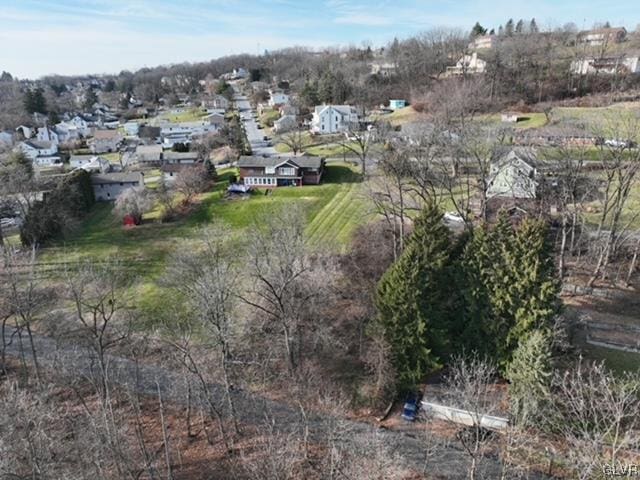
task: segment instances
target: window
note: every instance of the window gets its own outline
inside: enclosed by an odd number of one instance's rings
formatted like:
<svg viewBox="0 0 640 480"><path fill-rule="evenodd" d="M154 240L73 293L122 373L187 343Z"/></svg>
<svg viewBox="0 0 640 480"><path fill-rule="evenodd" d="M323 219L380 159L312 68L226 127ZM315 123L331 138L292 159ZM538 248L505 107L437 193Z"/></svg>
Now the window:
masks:
<svg viewBox="0 0 640 480"><path fill-rule="evenodd" d="M268 174L275 174L275 167L265 167L265 173Z"/></svg>

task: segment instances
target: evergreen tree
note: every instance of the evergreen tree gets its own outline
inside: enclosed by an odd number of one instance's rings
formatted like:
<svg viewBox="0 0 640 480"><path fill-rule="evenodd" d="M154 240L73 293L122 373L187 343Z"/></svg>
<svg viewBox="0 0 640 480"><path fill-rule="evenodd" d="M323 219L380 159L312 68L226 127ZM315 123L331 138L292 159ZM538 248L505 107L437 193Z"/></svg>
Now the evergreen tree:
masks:
<svg viewBox="0 0 640 480"><path fill-rule="evenodd" d="M3 72L0 75L0 82L9 82L13 81L13 77L12 76L9 72L5 71L1 71Z"/></svg>
<svg viewBox="0 0 640 480"><path fill-rule="evenodd" d="M43 90L39 87L34 88L26 91L23 101L25 109L29 114L37 113L41 113L46 114L47 110L46 101L44 97Z"/></svg>
<svg viewBox="0 0 640 480"><path fill-rule="evenodd" d="M487 33L487 29L483 27L482 26L479 22L476 22L471 31L471 38L475 38L479 36L485 35Z"/></svg>
<svg viewBox="0 0 640 480"><path fill-rule="evenodd" d="M318 98L321 103L326 103L328 104L333 103L334 95L334 87L336 83L336 79L333 73L327 70L320 80L318 87Z"/></svg>
<svg viewBox="0 0 640 480"><path fill-rule="evenodd" d="M203 165L207 174L208 179L212 181L216 180L217 176L217 173L215 165L214 165L209 156L207 156L204 161Z"/></svg>
<svg viewBox="0 0 640 480"><path fill-rule="evenodd" d="M435 205L428 205L415 220L414 230L407 242L405 250L396 263L387 270L378 284L376 299L378 314L377 323L384 333L393 350L393 361L398 377L399 388L410 388L420 381L426 374L439 366L440 357L446 352L448 345L447 305L450 297L450 286L446 278L450 257L450 245L449 232L442 220L442 214Z"/></svg>
<svg viewBox="0 0 640 480"><path fill-rule="evenodd" d="M513 36L514 32L514 23L513 19L509 19L505 25L504 34L507 36Z"/></svg>
<svg viewBox="0 0 640 480"><path fill-rule="evenodd" d="M86 92L84 96L83 108L87 111L91 111L93 109L93 105L98 102L98 97L94 89L93 88L89 88Z"/></svg>
<svg viewBox="0 0 640 480"><path fill-rule="evenodd" d="M534 34L539 32L539 29L536 22L535 18L532 18L530 24L529 29L530 33Z"/></svg>
<svg viewBox="0 0 640 480"><path fill-rule="evenodd" d="M524 33L524 22L521 18L517 23L515 29L515 33L520 34Z"/></svg>
<svg viewBox="0 0 640 480"><path fill-rule="evenodd" d="M546 330L535 330L526 338L522 340L513 354L513 358L507 367L505 376L509 381L509 397L511 405L511 412L517 423L527 426L537 425L541 416L544 415L545 405L549 398L552 369L552 351L551 346L552 340Z"/></svg>
<svg viewBox="0 0 640 480"><path fill-rule="evenodd" d="M498 29L498 34L499 36L503 36L504 34L504 28L501 24Z"/></svg>
<svg viewBox="0 0 640 480"><path fill-rule="evenodd" d="M606 21L604 25L603 24L603 28L611 28L611 25L609 21Z"/></svg>
<svg viewBox="0 0 640 480"><path fill-rule="evenodd" d="M516 232L503 212L493 230L476 229L463 254L457 274L464 320L457 328L458 347L476 350L491 357L503 368L507 365L516 347L535 330L547 328L560 309L559 292L545 226L542 222L525 221Z"/></svg>
<svg viewBox="0 0 640 480"><path fill-rule="evenodd" d="M495 29L492 28L489 33L491 35L495 35Z"/></svg>
<svg viewBox="0 0 640 480"><path fill-rule="evenodd" d="M318 86L316 82L307 81L304 86L301 92L300 96L304 104L309 107L312 107L319 104Z"/></svg>

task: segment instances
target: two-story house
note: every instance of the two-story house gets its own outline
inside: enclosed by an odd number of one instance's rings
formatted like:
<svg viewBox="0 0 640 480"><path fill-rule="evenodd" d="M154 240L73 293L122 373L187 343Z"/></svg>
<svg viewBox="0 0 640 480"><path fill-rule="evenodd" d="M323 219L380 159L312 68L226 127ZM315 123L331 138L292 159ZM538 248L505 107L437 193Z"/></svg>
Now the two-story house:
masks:
<svg viewBox="0 0 640 480"><path fill-rule="evenodd" d="M50 142L56 145L60 143L58 134L54 130L49 127L45 125L44 127L40 127L37 129L36 140L43 142Z"/></svg>
<svg viewBox="0 0 640 480"><path fill-rule="evenodd" d="M279 105L285 105L289 103L289 96L283 90L279 89L270 89L269 92L270 97L268 101L268 105L272 107Z"/></svg>
<svg viewBox="0 0 640 480"><path fill-rule="evenodd" d="M359 123L359 117L355 107L347 105L321 105L315 107L311 123L311 129L314 133L323 134L332 134L345 132L357 127Z"/></svg>
<svg viewBox="0 0 640 480"><path fill-rule="evenodd" d="M633 74L640 73L640 57L637 55L620 55L616 56L585 57L572 61L571 66L571 72L578 75L601 74L609 75L620 74Z"/></svg>
<svg viewBox="0 0 640 480"><path fill-rule="evenodd" d="M108 173L111 169L111 165L109 161L101 156L89 155L71 155L69 162L71 168L76 169L82 169L88 172Z"/></svg>
<svg viewBox="0 0 640 480"><path fill-rule="evenodd" d="M123 140L122 136L117 130L95 130L93 138L88 142L92 153L105 153L117 151Z"/></svg>
<svg viewBox="0 0 640 480"><path fill-rule="evenodd" d="M537 178L537 171L535 157L528 150L516 149L512 149L506 154L491 164L487 192L487 198L500 197L515 199L536 199L538 183Z"/></svg>
<svg viewBox="0 0 640 480"><path fill-rule="evenodd" d="M479 57L477 52L474 52L470 55L463 55L457 62L455 66L447 67L446 72L447 75L462 75L481 74L486 71L487 63L486 61Z"/></svg>
<svg viewBox="0 0 640 480"><path fill-rule="evenodd" d="M57 155L58 151L58 146L51 142L33 140L30 140L19 143L16 149L22 152L25 156L31 160L34 166L42 167L57 166L62 166L61 158Z"/></svg>
<svg viewBox="0 0 640 480"><path fill-rule="evenodd" d="M316 185L320 183L324 168L324 158L310 156L282 157L241 156L238 162L240 181L247 186L261 188L272 188L288 186Z"/></svg>
<svg viewBox="0 0 640 480"><path fill-rule="evenodd" d="M121 194L128 189L144 187L144 178L142 172L132 172L130 173L99 173L91 175L91 181L96 201L113 201Z"/></svg>

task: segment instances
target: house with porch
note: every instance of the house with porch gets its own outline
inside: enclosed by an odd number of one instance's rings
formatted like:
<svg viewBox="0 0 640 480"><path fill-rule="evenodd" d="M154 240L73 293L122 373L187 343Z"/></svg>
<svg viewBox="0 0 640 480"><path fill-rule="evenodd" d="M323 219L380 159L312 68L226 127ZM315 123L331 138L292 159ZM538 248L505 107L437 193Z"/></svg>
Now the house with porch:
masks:
<svg viewBox="0 0 640 480"><path fill-rule="evenodd" d="M610 44L616 44L625 41L627 34L627 30L623 27L616 27L612 28L602 28L579 32L578 37L578 42L595 47Z"/></svg>
<svg viewBox="0 0 640 480"><path fill-rule="evenodd" d="M486 61L479 57L477 52L474 52L470 55L463 55L457 62L455 66L447 67L446 72L447 76L481 74L486 71L487 63Z"/></svg>
<svg viewBox="0 0 640 480"><path fill-rule="evenodd" d="M318 185L321 180L324 168L324 158L308 156L274 157L248 156L241 156L238 162L240 180L245 186L261 188L272 188L288 186Z"/></svg>

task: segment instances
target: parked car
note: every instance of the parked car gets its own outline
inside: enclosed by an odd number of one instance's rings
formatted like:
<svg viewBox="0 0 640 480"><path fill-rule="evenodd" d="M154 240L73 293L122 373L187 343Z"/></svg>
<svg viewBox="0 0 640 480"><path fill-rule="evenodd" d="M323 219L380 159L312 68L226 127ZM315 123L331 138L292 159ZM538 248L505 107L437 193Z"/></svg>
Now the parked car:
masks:
<svg viewBox="0 0 640 480"><path fill-rule="evenodd" d="M407 421L412 422L416 419L419 409L421 397L419 394L411 392L406 396L402 414L402 418Z"/></svg>
<svg viewBox="0 0 640 480"><path fill-rule="evenodd" d="M257 129L262 129L263 128L262 125L258 124L257 125Z"/></svg>
<svg viewBox="0 0 640 480"><path fill-rule="evenodd" d="M267 141L271 139L267 136L263 136L263 141Z"/></svg>

